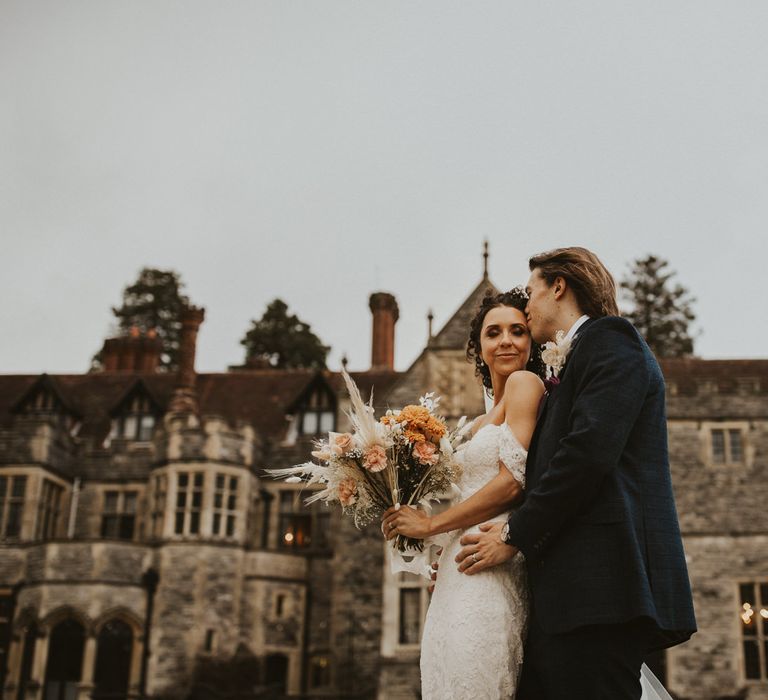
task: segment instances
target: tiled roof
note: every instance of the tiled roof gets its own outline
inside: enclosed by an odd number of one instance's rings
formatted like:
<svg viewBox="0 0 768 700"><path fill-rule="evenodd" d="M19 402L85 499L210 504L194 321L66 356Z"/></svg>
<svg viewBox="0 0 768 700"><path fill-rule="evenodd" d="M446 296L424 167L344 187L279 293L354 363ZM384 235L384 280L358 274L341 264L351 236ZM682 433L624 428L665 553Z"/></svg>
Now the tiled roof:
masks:
<svg viewBox="0 0 768 700"><path fill-rule="evenodd" d="M768 359L734 359L710 360L695 358L675 359L663 359L659 360L667 385L675 384L677 394L695 393L698 384L709 382L716 386L719 392L727 393L736 390L741 382L748 381L757 382L760 391L768 393Z"/></svg>
<svg viewBox="0 0 768 700"><path fill-rule="evenodd" d="M337 394L345 390L340 373L304 369L286 370L261 369L221 373L198 374L196 385L201 415L218 415L230 423L246 422L266 437L281 435L286 426L286 412L310 383L319 374ZM169 404L177 378L175 374L145 373L101 372L81 375L51 375L48 379L60 395L65 404L82 417L81 436L103 439L109 431L111 414L139 381L157 405L164 411ZM41 375L0 375L0 425L8 426L15 406L40 379ZM375 385L375 396L382 397L399 373L393 372L356 372L351 374L365 397Z"/></svg>

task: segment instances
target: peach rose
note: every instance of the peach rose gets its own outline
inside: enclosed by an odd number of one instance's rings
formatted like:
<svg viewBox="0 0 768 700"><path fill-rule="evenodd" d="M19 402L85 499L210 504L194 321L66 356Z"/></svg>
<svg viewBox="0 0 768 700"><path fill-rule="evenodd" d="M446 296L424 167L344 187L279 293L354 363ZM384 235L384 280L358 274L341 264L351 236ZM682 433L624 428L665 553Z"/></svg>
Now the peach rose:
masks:
<svg viewBox="0 0 768 700"><path fill-rule="evenodd" d="M372 472L379 472L386 468L387 464L387 458L385 449L379 445L374 445L367 449L364 454L364 464L365 468Z"/></svg>
<svg viewBox="0 0 768 700"><path fill-rule="evenodd" d="M352 478L346 478L339 483L338 490L340 503L344 506L349 506L354 504L357 499L357 486L355 482Z"/></svg>
<svg viewBox="0 0 768 700"><path fill-rule="evenodd" d="M424 465L435 465L439 460L439 455L436 447L432 442L422 441L415 444L413 448L413 454L420 463Z"/></svg>
<svg viewBox="0 0 768 700"><path fill-rule="evenodd" d="M347 433L339 434L334 437L334 441L333 450L335 454L340 455L350 451L353 445L352 440L352 436Z"/></svg>

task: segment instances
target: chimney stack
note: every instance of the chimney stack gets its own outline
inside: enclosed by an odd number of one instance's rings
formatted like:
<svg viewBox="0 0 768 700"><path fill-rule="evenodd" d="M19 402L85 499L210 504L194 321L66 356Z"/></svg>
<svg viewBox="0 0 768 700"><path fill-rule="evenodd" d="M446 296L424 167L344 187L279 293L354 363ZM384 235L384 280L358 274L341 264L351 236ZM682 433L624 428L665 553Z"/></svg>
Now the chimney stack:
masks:
<svg viewBox="0 0 768 700"><path fill-rule="evenodd" d="M127 335L106 339L101 352L103 371L138 372L156 372L160 364L160 359L162 351L162 342L154 329L150 329L145 336L142 336L138 328L134 325Z"/></svg>
<svg viewBox="0 0 768 700"><path fill-rule="evenodd" d="M394 371L394 338L395 324L399 317L399 310L395 297L388 293L381 292L370 295L369 305L373 315L372 348L371 370L377 370Z"/></svg>
<svg viewBox="0 0 768 700"><path fill-rule="evenodd" d="M196 341L199 328L204 319L205 313L204 307L186 306L182 309L180 321L182 325L179 352L179 370L177 384L169 408L172 413L197 413L198 407L195 386L196 373L194 368L196 351Z"/></svg>

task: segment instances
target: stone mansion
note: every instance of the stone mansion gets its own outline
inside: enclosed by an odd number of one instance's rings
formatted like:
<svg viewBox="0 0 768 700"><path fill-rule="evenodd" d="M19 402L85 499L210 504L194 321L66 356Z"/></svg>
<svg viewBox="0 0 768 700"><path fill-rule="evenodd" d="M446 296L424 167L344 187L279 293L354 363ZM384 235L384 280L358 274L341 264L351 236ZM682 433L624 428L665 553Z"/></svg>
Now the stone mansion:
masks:
<svg viewBox="0 0 768 700"><path fill-rule="evenodd" d="M347 428L347 400L338 371L279 370L254 364L206 374L195 372L195 346L204 311L191 306L184 311L179 372L159 371L160 340L137 332L105 340L103 371L65 375L0 375L0 689L5 700L84 700L88 698L192 697L419 698L418 657L421 625L429 599L424 581L405 574L393 578L385 564L385 545L376 526L360 532L334 508L302 505L305 495L298 486L266 479L263 469L304 462L318 434ZM768 697L768 360L664 360L672 473L700 628L690 641L650 660L672 694L691 700ZM439 393L447 420L484 412L483 394L465 354L468 323L490 282L485 274L441 330L432 333L418 358L404 373L393 370L398 302L388 293L371 294L373 360L369 370L351 373L365 396L373 389L378 408L403 406L427 391Z"/></svg>

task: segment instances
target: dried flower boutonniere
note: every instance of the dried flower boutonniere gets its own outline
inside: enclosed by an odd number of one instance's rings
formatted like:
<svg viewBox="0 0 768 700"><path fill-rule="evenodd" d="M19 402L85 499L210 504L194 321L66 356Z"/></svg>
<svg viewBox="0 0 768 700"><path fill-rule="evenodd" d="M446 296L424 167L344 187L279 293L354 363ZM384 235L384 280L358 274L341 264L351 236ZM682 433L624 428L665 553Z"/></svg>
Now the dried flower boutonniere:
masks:
<svg viewBox="0 0 768 700"><path fill-rule="evenodd" d="M543 346L541 357L546 366L547 379L557 379L560 372L565 364L566 360L571 348L571 339L565 339L565 331L559 330L555 334L555 340L546 342Z"/></svg>

